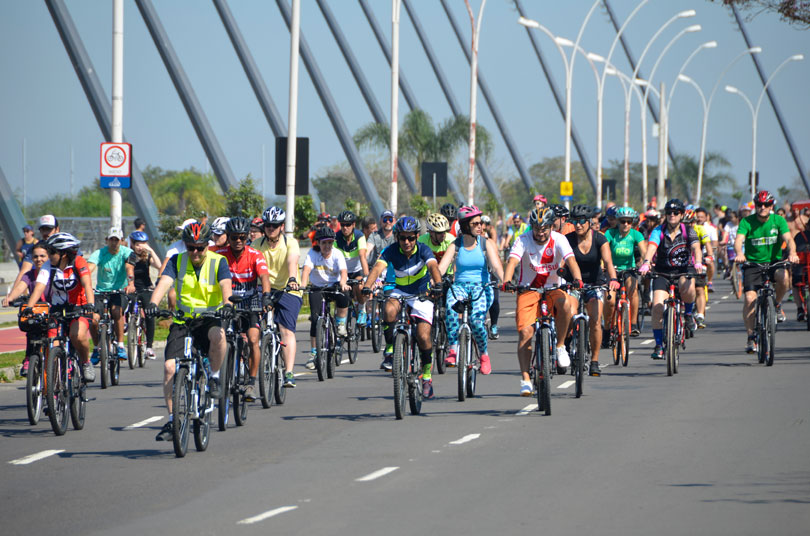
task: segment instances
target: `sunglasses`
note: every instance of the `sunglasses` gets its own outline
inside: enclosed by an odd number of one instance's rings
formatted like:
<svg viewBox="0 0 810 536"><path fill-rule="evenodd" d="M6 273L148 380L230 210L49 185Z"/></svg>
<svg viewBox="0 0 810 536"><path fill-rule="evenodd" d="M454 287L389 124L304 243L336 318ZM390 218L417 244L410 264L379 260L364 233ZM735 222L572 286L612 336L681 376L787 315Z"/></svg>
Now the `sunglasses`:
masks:
<svg viewBox="0 0 810 536"><path fill-rule="evenodd" d="M769 203L757 203L754 205L758 208L766 207L769 208L773 206L773 202Z"/></svg>
<svg viewBox="0 0 810 536"><path fill-rule="evenodd" d="M392 222L395 220L391 217L386 217L381 219L383 220L381 221L386 222Z"/></svg>
<svg viewBox="0 0 810 536"><path fill-rule="evenodd" d="M415 235L410 235L408 236L398 236L398 240L400 241L415 242L417 238Z"/></svg>
<svg viewBox="0 0 810 536"><path fill-rule="evenodd" d="M583 225L590 222L590 219L573 219L575 220L570 220L570 224L571 223L574 225Z"/></svg>
<svg viewBox="0 0 810 536"><path fill-rule="evenodd" d="M667 211L666 214L667 216L674 215L682 215L683 213L683 211Z"/></svg>
<svg viewBox="0 0 810 536"><path fill-rule="evenodd" d="M483 224L483 222L479 220L479 221L470 222L469 226L479 226Z"/></svg>
<svg viewBox="0 0 810 536"><path fill-rule="evenodd" d="M207 245L198 246L194 245L191 245L187 244L185 249L189 252L201 252L205 251L208 247Z"/></svg>
<svg viewBox="0 0 810 536"><path fill-rule="evenodd" d="M244 234L233 234L235 235L230 235L228 236L229 240L236 241L246 241L248 237L248 235Z"/></svg>
<svg viewBox="0 0 810 536"><path fill-rule="evenodd" d="M623 224L632 224L632 220L623 219L618 221L620 222L618 223Z"/></svg>
<svg viewBox="0 0 810 536"><path fill-rule="evenodd" d="M268 223L264 224L264 227L270 229L275 229L279 228L282 224L280 223Z"/></svg>

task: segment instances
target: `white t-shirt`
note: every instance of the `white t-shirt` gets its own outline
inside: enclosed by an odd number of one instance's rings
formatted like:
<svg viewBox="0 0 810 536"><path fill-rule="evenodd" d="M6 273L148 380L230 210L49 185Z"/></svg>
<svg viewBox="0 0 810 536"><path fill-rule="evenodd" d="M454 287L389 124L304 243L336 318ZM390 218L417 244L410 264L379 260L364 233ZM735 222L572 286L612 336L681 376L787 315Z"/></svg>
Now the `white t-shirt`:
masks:
<svg viewBox="0 0 810 536"><path fill-rule="evenodd" d="M515 241L509 255L520 260L519 270L519 284L532 286L536 288L553 286L565 283L564 279L558 276L557 272L567 258L573 255L572 249L567 239L562 234L552 231L547 244L539 245L535 242L531 232L519 236Z"/></svg>
<svg viewBox="0 0 810 536"><path fill-rule="evenodd" d="M725 224L724 229L728 236L728 240L727 247L729 249L733 249L734 244L738 228L738 224L736 225L729 222Z"/></svg>
<svg viewBox="0 0 810 536"><path fill-rule="evenodd" d="M165 258L169 259L175 255L186 252L185 244L182 240L178 240L170 245L167 250Z"/></svg>
<svg viewBox="0 0 810 536"><path fill-rule="evenodd" d="M340 272L347 269L345 258L341 252L334 248L328 259L324 258L321 253L311 249L308 253L304 263L304 267L310 266L311 270L309 278L312 285L321 287L330 285L336 283L340 280Z"/></svg>
<svg viewBox="0 0 810 536"><path fill-rule="evenodd" d="M708 222L703 224L704 233L705 232L711 242L718 242L718 232L717 227L712 224Z"/></svg>

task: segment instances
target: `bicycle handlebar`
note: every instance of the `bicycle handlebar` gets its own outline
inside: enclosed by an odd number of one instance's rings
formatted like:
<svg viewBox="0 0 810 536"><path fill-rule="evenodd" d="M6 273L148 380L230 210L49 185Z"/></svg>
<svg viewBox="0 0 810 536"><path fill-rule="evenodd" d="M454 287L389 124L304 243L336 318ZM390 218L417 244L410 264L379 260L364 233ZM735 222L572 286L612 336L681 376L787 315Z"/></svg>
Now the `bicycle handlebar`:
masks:
<svg viewBox="0 0 810 536"><path fill-rule="evenodd" d="M769 263L762 263L748 262L738 263L741 267L746 269L751 268L755 269L759 272L764 272L773 269L785 268L791 265L790 261L786 260Z"/></svg>

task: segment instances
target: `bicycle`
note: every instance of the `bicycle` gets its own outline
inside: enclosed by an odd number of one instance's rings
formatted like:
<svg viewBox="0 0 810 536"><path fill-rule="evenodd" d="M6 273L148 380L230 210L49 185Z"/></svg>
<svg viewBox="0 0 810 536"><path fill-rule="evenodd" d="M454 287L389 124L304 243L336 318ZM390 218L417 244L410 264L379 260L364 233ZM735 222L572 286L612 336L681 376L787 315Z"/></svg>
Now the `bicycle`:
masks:
<svg viewBox="0 0 810 536"><path fill-rule="evenodd" d="M790 264L787 260L773 263L755 263L747 262L741 263L741 269L751 269L757 274L762 274L763 280L762 285L757 291L755 315L756 324L755 331L757 339L758 361L768 366L773 366L775 354L775 339L777 327L775 292L772 282L773 275L777 269L788 268Z"/></svg>
<svg viewBox="0 0 810 536"><path fill-rule="evenodd" d="M740 264L732 261L729 269L730 271L730 277L732 286L732 290L734 294L736 299L741 299L743 294L742 277L742 273L741 269Z"/></svg>
<svg viewBox="0 0 810 536"><path fill-rule="evenodd" d="M341 344L341 348L345 345L348 359L350 364L356 363L359 348L359 344L361 340L361 329L357 322L358 311L361 306L355 302L352 291L349 293L350 301L346 323L347 335L343 337L343 344ZM346 282L351 287L363 284L363 280L351 279ZM342 360L338 359L335 364L339 366Z"/></svg>
<svg viewBox="0 0 810 536"><path fill-rule="evenodd" d="M615 367L621 362L622 366L627 366L629 362L629 354L630 332L631 328L630 319L630 302L627 297L627 290L625 285L625 281L628 276L636 276L639 272L634 269L622 270L617 274L620 285L613 314L610 320L609 342L613 355L613 363ZM643 316L639 313L639 317Z"/></svg>
<svg viewBox="0 0 810 536"><path fill-rule="evenodd" d="M379 353L381 349L382 333L382 307L385 300L384 291L381 286L373 291L373 295L370 301L370 311L368 317L368 337L371 342L373 353Z"/></svg>
<svg viewBox="0 0 810 536"><path fill-rule="evenodd" d="M123 290L107 292L95 292L96 303L103 303L98 324L98 332L99 364L101 380L101 388L106 389L109 385L118 386L120 378L120 365L118 357L118 343L113 320L110 311L110 298L115 295L127 296Z"/></svg>
<svg viewBox="0 0 810 536"><path fill-rule="evenodd" d="M126 315L128 358L128 364L130 369L134 369L136 362L139 368L143 368L145 363L146 355L146 331L145 318L142 312L143 304L145 300L141 294L129 294Z"/></svg>
<svg viewBox="0 0 810 536"><path fill-rule="evenodd" d="M226 330L227 349L221 377L221 396L218 402L218 426L220 431L226 431L230 407L233 406L234 419L237 426L242 426L246 423L249 405L244 395L249 379L249 358L250 352L249 345L246 339L247 325L247 314L252 311L240 310L235 310L233 318L229 321ZM229 300L236 305L242 302L241 296L231 296Z"/></svg>
<svg viewBox="0 0 810 536"><path fill-rule="evenodd" d="M693 335L691 327L685 325L684 319L685 313L685 307L680 298L678 283L681 277L688 279L695 279L698 274L677 273L673 274L650 271L650 279L661 278L665 279L669 282L668 295L664 302L663 328L664 334L663 346L667 368L667 377L678 373L679 363L679 354L681 349L685 349L685 340Z"/></svg>
<svg viewBox="0 0 810 536"><path fill-rule="evenodd" d="M261 355L259 369L259 385L260 397L263 408L267 409L271 407L274 401L279 405L285 404L286 390L284 386L284 379L285 365L282 350L284 346L278 328L274 319L274 309L285 292L291 291L290 287L286 287L283 291L273 291L272 296L272 303L267 312L263 314L261 328L262 333L261 342Z"/></svg>
<svg viewBox="0 0 810 536"><path fill-rule="evenodd" d="M209 445L211 421L215 400L211 397L209 388L210 366L207 355L203 355L195 343L192 333L195 325L209 318L222 318L222 313L218 312L200 313L196 316L186 320L187 331L185 336L183 356L177 359L172 392L172 434L173 446L176 457L183 457L187 454L189 431L189 425L193 423L193 431L195 446L198 451L205 451ZM158 310L156 316L166 318L185 318L183 311Z"/></svg>
<svg viewBox="0 0 810 536"><path fill-rule="evenodd" d="M49 304L39 303L35 305L30 313L26 313L27 305L27 298L18 298L8 304L13 307L20 307L18 314L18 326L20 330L27 333L27 345L28 373L26 379L26 408L30 425L37 425L41 417L46 387L46 361L48 341Z"/></svg>
<svg viewBox="0 0 810 536"><path fill-rule="evenodd" d="M797 253L800 257L802 272L802 278L796 285L800 290L798 300L805 313L805 321L807 326L807 330L810 331L810 316L808 313L808 304L810 304L810 253L804 252Z"/></svg>
<svg viewBox="0 0 810 536"><path fill-rule="evenodd" d="M393 329L394 337L394 349L392 361L392 371L394 390L394 402L395 414L397 421L403 419L405 412L405 393L407 388L410 413L416 415L420 414L423 398L422 385L420 380L421 372L421 365L419 351L410 318L410 308L406 302L413 298L420 300L428 299L428 294L422 293L416 296L390 296L389 299L397 300L400 305L400 311Z"/></svg>
<svg viewBox="0 0 810 536"><path fill-rule="evenodd" d="M336 364L340 364L341 356L341 350L337 335L336 324L329 303L343 293L337 290L337 284L324 287L317 287L311 286L305 289L309 293L322 292L321 309L316 324L316 355L315 366L319 382L334 377Z"/></svg>
<svg viewBox="0 0 810 536"><path fill-rule="evenodd" d="M578 299L578 311L573 317L571 323L571 332L570 349L569 353L571 357L572 368L571 373L575 379L575 398L582 398L584 378L587 374L591 355L590 338L590 318L587 313L587 303L583 298L585 291L593 289L608 290L608 285L584 285L580 292L581 293Z"/></svg>
<svg viewBox="0 0 810 536"><path fill-rule="evenodd" d="M484 284L476 283L465 285L465 296L461 298L452 306L452 310L462 316L458 333L457 373L458 400L462 402L468 397L474 398L478 372L480 368L480 351L472 334L472 329L470 325L470 319L473 309L473 303L482 297L487 288L498 284L489 282ZM454 286L450 286L449 291L457 298ZM473 296L473 287L479 287L477 295Z"/></svg>
<svg viewBox="0 0 810 536"><path fill-rule="evenodd" d="M445 318L447 313L446 302L446 290L445 290L440 298L435 301L434 306L433 322L431 328L431 338L434 351L433 352L435 369L438 374L444 374L446 370L446 365L445 361L448 351ZM442 282L444 290L452 284L452 279L444 275Z"/></svg>

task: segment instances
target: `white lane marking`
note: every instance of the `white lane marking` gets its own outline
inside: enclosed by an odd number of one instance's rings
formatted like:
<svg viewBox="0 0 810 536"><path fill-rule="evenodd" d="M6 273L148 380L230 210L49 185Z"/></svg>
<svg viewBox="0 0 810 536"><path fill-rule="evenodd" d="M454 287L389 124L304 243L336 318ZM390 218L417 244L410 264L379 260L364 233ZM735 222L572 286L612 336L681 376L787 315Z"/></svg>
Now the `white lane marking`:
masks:
<svg viewBox="0 0 810 536"><path fill-rule="evenodd" d="M51 456L57 454L64 452L64 449L52 449L50 450L46 450L33 454L14 460L8 462L9 464L20 465L26 465L34 462Z"/></svg>
<svg viewBox="0 0 810 536"><path fill-rule="evenodd" d="M563 383L558 386L558 389L565 389L573 385L574 385L575 381L574 380L570 380Z"/></svg>
<svg viewBox="0 0 810 536"><path fill-rule="evenodd" d="M452 441L448 444L454 445L458 445L466 443L476 439L480 437L481 434L468 434L457 440L453 441Z"/></svg>
<svg viewBox="0 0 810 536"><path fill-rule="evenodd" d="M654 343L655 339L648 339L646 340L641 342L640 344L643 345L648 345Z"/></svg>
<svg viewBox="0 0 810 536"><path fill-rule="evenodd" d="M504 313L505 316L510 316L515 314L515 311L509 311Z"/></svg>
<svg viewBox="0 0 810 536"><path fill-rule="evenodd" d="M144 420L125 427L124 426L123 430L130 430L145 426L151 423L162 420L165 417L161 416L154 416Z"/></svg>
<svg viewBox="0 0 810 536"><path fill-rule="evenodd" d="M720 298L724 300L729 298L731 296L727 295L725 295Z"/></svg>
<svg viewBox="0 0 810 536"><path fill-rule="evenodd" d="M634 350L630 350L628 353L628 355L632 355L634 352Z"/></svg>
<svg viewBox="0 0 810 536"><path fill-rule="evenodd" d="M348 359L343 359L342 361L341 359L341 364L345 364L350 362L350 360Z"/></svg>
<svg viewBox="0 0 810 536"><path fill-rule="evenodd" d="M283 513L294 510L298 508L298 506L284 506L263 513L256 516L251 517L238 521L237 524L253 524Z"/></svg>
<svg viewBox="0 0 810 536"><path fill-rule="evenodd" d="M306 375L310 375L314 373L310 372L302 372L300 373L296 373L295 372L294 377L298 377Z"/></svg>
<svg viewBox="0 0 810 536"><path fill-rule="evenodd" d="M523 416L528 414L533 411L537 410L538 406L537 404L530 404L522 409L515 414L518 416Z"/></svg>
<svg viewBox="0 0 810 536"><path fill-rule="evenodd" d="M706 311L707 310L711 309L711 305L707 305L706 307Z"/></svg>
<svg viewBox="0 0 810 536"><path fill-rule="evenodd" d="M371 481L386 475L395 471L399 469L399 467L385 467L362 477L355 479L355 481L360 482L364 482Z"/></svg>

